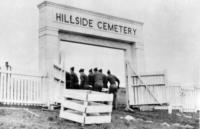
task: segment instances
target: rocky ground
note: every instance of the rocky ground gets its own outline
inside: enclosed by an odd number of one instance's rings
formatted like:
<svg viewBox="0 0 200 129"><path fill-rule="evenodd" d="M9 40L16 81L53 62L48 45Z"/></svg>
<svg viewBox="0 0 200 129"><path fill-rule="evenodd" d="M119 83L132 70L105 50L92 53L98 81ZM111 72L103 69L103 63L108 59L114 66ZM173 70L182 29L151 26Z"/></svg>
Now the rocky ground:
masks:
<svg viewBox="0 0 200 129"><path fill-rule="evenodd" d="M171 114L170 115L165 111L147 111L143 112L139 111L129 112L126 111L121 108L112 112L112 122L109 124L103 124L87 125L83 127L79 124L74 122L62 119L59 118L59 110L51 111L47 110L43 110L39 108L28 108L28 109L12 107L0 107L0 129L83 129L81 128L88 129L191 129L199 129L199 125L198 116L196 113L180 113L175 111Z"/></svg>

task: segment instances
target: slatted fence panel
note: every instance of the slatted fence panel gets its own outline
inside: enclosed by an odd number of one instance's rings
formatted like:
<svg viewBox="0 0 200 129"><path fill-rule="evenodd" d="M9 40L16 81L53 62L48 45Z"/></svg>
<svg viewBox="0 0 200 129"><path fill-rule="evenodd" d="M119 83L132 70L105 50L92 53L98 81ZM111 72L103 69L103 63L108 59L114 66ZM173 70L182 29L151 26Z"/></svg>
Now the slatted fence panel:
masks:
<svg viewBox="0 0 200 129"><path fill-rule="evenodd" d="M63 98L62 94L63 94L64 89L65 91L65 71L61 65L55 64L54 63L53 70L54 79L53 82L54 86L55 87L51 88L52 93L51 91L52 101L52 102L61 103L61 102Z"/></svg>
<svg viewBox="0 0 200 129"><path fill-rule="evenodd" d="M92 124L109 123L111 122L112 104L113 98L113 94L109 94L98 92L86 90L74 90L70 89L72 90L65 90L63 97L62 103L61 104L60 117L66 119L80 123L84 125L85 124Z"/></svg>
<svg viewBox="0 0 200 129"><path fill-rule="evenodd" d="M196 88L188 90L189 89L184 89L183 90L181 86L172 86L165 83L167 83L166 79L165 74L147 74L149 75L133 76L132 77L132 87L129 88L129 92L132 94L129 93L129 104L134 106L143 105L156 104L163 103L167 103L174 109L181 109L185 112L193 112L199 110L200 110L200 88ZM143 84L138 80L142 79ZM148 88L146 88L144 84L145 83Z"/></svg>
<svg viewBox="0 0 200 129"><path fill-rule="evenodd" d="M181 87L179 86L167 86L166 91L166 95L167 103L171 106L176 107L180 107L181 105Z"/></svg>
<svg viewBox="0 0 200 129"><path fill-rule="evenodd" d="M133 81L133 85L131 88L132 93L133 91L132 97L129 97L130 105L138 105L153 104L166 103L166 83L165 74L144 74L146 75L141 75L140 78L142 80L144 84L142 84L141 83L138 76L132 76ZM145 87L145 85L143 85L146 84L148 88Z"/></svg>
<svg viewBox="0 0 200 129"><path fill-rule="evenodd" d="M43 83L43 77L39 76L35 76L19 74L15 74L10 72L0 72L0 102L4 104L13 105L11 104L20 105L39 105L44 104L44 99L45 99L43 94L44 90Z"/></svg>
<svg viewBox="0 0 200 129"><path fill-rule="evenodd" d="M199 110L200 112L200 88L195 88L196 96L195 101L196 99L196 110Z"/></svg>
<svg viewBox="0 0 200 129"><path fill-rule="evenodd" d="M165 74L144 74L146 75L141 75L141 79L142 79L144 83L145 81L145 84L152 85L166 85L166 79Z"/></svg>
<svg viewBox="0 0 200 129"><path fill-rule="evenodd" d="M168 102L166 100L166 87L164 86L148 86L149 89L151 93L149 93L149 91L144 87L146 86L134 86L132 87L133 91L133 93L134 99L133 97L131 105L138 105L153 104L158 104L158 102L153 98L151 94L153 94L160 103L164 103Z"/></svg>
<svg viewBox="0 0 200 129"><path fill-rule="evenodd" d="M195 88L193 89L182 89L182 103L183 111L188 112L194 112L198 110L200 110L200 105L199 107L200 99L200 90L199 88Z"/></svg>

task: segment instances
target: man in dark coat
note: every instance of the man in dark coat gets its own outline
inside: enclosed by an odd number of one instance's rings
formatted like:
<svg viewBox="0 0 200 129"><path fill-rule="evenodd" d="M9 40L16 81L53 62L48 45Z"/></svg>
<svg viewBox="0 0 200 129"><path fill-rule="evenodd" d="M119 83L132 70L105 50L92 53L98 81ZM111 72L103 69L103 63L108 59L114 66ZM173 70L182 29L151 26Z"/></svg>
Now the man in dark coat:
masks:
<svg viewBox="0 0 200 129"><path fill-rule="evenodd" d="M66 89L72 88L69 86L71 86L70 81L71 81L71 77L70 73L66 71L65 77L66 83Z"/></svg>
<svg viewBox="0 0 200 129"><path fill-rule="evenodd" d="M88 79L88 83L93 89L94 87L94 75L92 69L89 70Z"/></svg>
<svg viewBox="0 0 200 129"><path fill-rule="evenodd" d="M103 76L103 88L108 88L107 83L108 83L107 78L108 77L104 74L102 69L99 69L99 71Z"/></svg>
<svg viewBox="0 0 200 129"><path fill-rule="evenodd" d="M79 71L80 75L80 88L83 89L89 89L88 81L88 77L87 76L84 72L84 69L80 69Z"/></svg>
<svg viewBox="0 0 200 129"><path fill-rule="evenodd" d="M111 74L110 70L108 70L107 73L108 74L107 79L110 84L109 91L109 93L113 93L113 109L116 109L117 107L117 92L119 88L120 82L120 81L116 76ZM117 81L117 86L116 84Z"/></svg>
<svg viewBox="0 0 200 129"><path fill-rule="evenodd" d="M74 67L71 67L70 70L71 74L70 72L70 78L71 86L70 87L74 89L79 89L79 83L78 85L79 82L77 74L74 72Z"/></svg>
<svg viewBox="0 0 200 129"><path fill-rule="evenodd" d="M99 70L96 68L94 70L94 90L97 91L101 92L103 87L103 74L97 71Z"/></svg>

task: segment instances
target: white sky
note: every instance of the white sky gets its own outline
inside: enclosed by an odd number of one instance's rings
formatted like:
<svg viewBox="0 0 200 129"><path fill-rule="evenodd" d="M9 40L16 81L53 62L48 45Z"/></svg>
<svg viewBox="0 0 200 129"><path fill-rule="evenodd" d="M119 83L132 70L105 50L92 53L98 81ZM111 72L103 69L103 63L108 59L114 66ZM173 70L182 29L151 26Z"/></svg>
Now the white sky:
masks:
<svg viewBox="0 0 200 129"><path fill-rule="evenodd" d="M194 75L197 75L200 61L200 16L199 14L200 10L200 0L78 0L52 0L50 1L69 5L84 9L90 10L130 19L144 22L144 35L146 63L146 70L147 72L167 70L168 72L169 81L177 83L194 83ZM16 71L21 71L33 73L38 72L38 17L39 13L36 5L40 3L44 0L1 0L0 9L0 29L1 27L0 36L0 66L2 66L5 61L9 61Z"/></svg>

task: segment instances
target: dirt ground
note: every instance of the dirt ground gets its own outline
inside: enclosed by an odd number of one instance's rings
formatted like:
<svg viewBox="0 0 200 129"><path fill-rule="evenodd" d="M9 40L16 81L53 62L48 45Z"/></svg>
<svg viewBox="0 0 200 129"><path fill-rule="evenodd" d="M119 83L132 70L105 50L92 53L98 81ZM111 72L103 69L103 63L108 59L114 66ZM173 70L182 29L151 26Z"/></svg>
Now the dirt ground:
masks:
<svg viewBox="0 0 200 129"><path fill-rule="evenodd" d="M167 111L158 111L160 110L154 111L142 112L140 111L128 112L123 109L123 108L113 111L112 116L112 122L109 124L90 125L86 125L83 127L79 124L74 122L62 119L59 118L59 110L53 111L43 110L39 108L28 108L28 109L8 107L0 107L0 129L188 129L192 128L195 129L199 129L199 126L198 115L194 113L180 113L175 111L170 115L168 115Z"/></svg>
<svg viewBox="0 0 200 129"><path fill-rule="evenodd" d="M102 124L86 125L83 127L79 124L74 122L59 118L59 110L49 111L51 110L43 110L40 108L36 108L30 107L25 109L21 107L6 107L0 106L0 129L193 129L199 129L199 117L197 113L181 113L177 111L173 111L170 115L165 111L161 110L151 111L140 111L134 110L134 112L128 112L124 110L124 106L126 102L125 94L125 90L121 89L118 93L118 103L119 109L112 112L112 122L108 124Z"/></svg>

